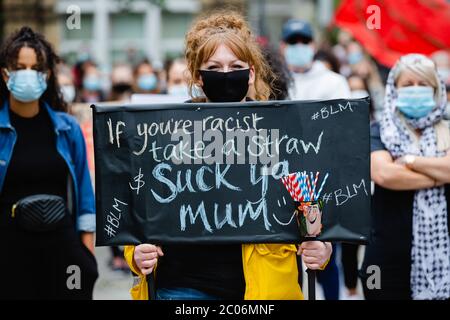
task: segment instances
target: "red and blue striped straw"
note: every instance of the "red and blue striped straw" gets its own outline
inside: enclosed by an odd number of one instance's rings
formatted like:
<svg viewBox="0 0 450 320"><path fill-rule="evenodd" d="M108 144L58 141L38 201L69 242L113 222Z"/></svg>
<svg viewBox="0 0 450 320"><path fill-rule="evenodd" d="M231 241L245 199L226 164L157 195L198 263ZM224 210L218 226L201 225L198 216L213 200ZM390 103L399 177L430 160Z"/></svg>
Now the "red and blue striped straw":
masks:
<svg viewBox="0 0 450 320"><path fill-rule="evenodd" d="M283 183L283 184L287 190L290 194L293 199L295 200L294 197L294 193L288 181L287 177L282 177L281 179Z"/></svg>
<svg viewBox="0 0 450 320"><path fill-rule="evenodd" d="M315 195L316 186L318 181L319 173L320 172L316 172L316 175L314 180L312 194L314 199L312 199L313 201L317 200L317 199ZM312 181L313 174L311 171L311 179Z"/></svg>
<svg viewBox="0 0 450 320"><path fill-rule="evenodd" d="M311 193L311 185L310 183L308 174L305 173L306 179L307 189L307 193L308 197L307 201L311 201L312 196Z"/></svg>
<svg viewBox="0 0 450 320"><path fill-rule="evenodd" d="M299 172L299 176L298 180L300 185L302 195L302 199L307 200L307 196L305 180L304 177L305 173L303 172Z"/></svg>
<svg viewBox="0 0 450 320"><path fill-rule="evenodd" d="M293 190L295 195L294 200L297 201L302 201L300 185L298 182L298 174L300 173L292 173L288 175L292 190Z"/></svg>

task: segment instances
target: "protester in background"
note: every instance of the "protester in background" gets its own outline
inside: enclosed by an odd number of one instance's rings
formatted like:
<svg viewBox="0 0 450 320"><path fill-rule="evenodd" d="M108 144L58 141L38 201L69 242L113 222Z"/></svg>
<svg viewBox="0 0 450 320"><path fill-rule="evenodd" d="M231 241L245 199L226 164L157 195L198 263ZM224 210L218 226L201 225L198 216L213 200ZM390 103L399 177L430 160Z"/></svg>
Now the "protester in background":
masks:
<svg viewBox="0 0 450 320"><path fill-rule="evenodd" d="M348 45L352 42L352 35L344 30L340 29L339 28L337 36L337 43L333 46L331 50L338 60L340 66L339 73L346 77L348 77L351 73L351 69L348 63L347 53L348 49Z"/></svg>
<svg viewBox="0 0 450 320"><path fill-rule="evenodd" d="M378 116L380 115L383 109L383 104L384 92L383 83L379 73L379 70L377 66L364 51L364 50L358 42L352 41L347 45L348 53L348 60L352 75L356 75L364 79L371 97L371 102L374 112L375 119L379 120Z"/></svg>
<svg viewBox="0 0 450 320"><path fill-rule="evenodd" d="M135 78L134 87L134 93L150 93L154 94L156 93L160 93L160 88L158 85L158 77L150 62L148 60L144 60L135 67L134 74L134 80Z"/></svg>
<svg viewBox="0 0 450 320"><path fill-rule="evenodd" d="M57 80L61 90L62 96L64 100L70 108L71 105L74 101L76 97L76 88L72 77L71 70L65 65L64 64L60 64L57 69Z"/></svg>
<svg viewBox="0 0 450 320"><path fill-rule="evenodd" d="M171 95L181 96L188 97L189 95L188 89L189 73L185 59L175 59L168 65L167 70L167 93Z"/></svg>
<svg viewBox="0 0 450 320"><path fill-rule="evenodd" d="M289 89L292 85L292 76L284 59L280 56L278 51L270 45L267 45L262 47L263 54L272 71L273 71L274 77L273 79L267 79L266 82L271 83L272 91L269 100L289 100Z"/></svg>
<svg viewBox="0 0 450 320"><path fill-rule="evenodd" d="M296 19L291 19L283 25L281 51L290 69L293 73L294 82L294 86L291 90L290 96L294 100L327 99L348 98L350 95L350 91L344 77L327 69L323 62L319 61L313 61L316 48L314 41L312 28L309 23Z"/></svg>
<svg viewBox="0 0 450 320"><path fill-rule="evenodd" d="M446 104L446 95L444 83L439 78L434 63L423 55L412 54L401 57L389 74L386 88L385 107L381 121L372 125L371 140L371 175L376 185L372 201L372 239L367 247L362 273L366 299L450 299L450 251L448 206L450 198L450 132L448 124L443 121ZM363 273L371 265L378 266L382 273L378 279L380 287L372 291L366 285L367 274Z"/></svg>
<svg viewBox="0 0 450 320"><path fill-rule="evenodd" d="M93 192L87 164L85 144L80 128L75 120L66 113L67 107L58 84L56 67L59 60L50 43L41 35L24 26L6 40L0 50L0 147L0 241L3 245L2 252L4 257L0 265L0 298L5 299L91 299L94 284L98 275L94 251L95 212ZM78 266L81 276L78 290L72 290L68 283L68 266ZM32 221L40 220L42 225L25 224L27 215L16 205L20 202L26 202L34 208ZM67 210L58 210L53 201L46 201L47 206L36 204L36 197L48 199L48 195L59 196ZM56 225L49 220L42 221L42 217L62 217Z"/></svg>
<svg viewBox="0 0 450 320"><path fill-rule="evenodd" d="M82 87L78 101L84 103L94 103L104 101L104 96L103 91L101 74L96 65L92 62L87 62L83 65L82 74Z"/></svg>
<svg viewBox="0 0 450 320"><path fill-rule="evenodd" d="M340 65L339 61L332 51L329 50L324 48L321 48L315 53L314 58L315 61L320 61L324 64L326 68L335 73L339 73L340 71Z"/></svg>
<svg viewBox="0 0 450 320"><path fill-rule="evenodd" d="M293 100L331 99L346 98L350 98L350 91L346 79L342 76L328 69L322 61L313 61L316 48L312 28L310 24L301 20L296 19L292 19L287 21L283 27L282 36L281 51L289 67L293 74L294 86L291 90L290 95ZM332 255L330 263L327 269L323 272L318 273L317 279L323 286L325 297L328 300L339 300L339 271L335 259L335 255Z"/></svg>
<svg viewBox="0 0 450 320"><path fill-rule="evenodd" d="M319 241L303 242L298 251L295 244L260 244L166 245L161 248L151 244L125 247L126 258L134 273L140 275L140 283L131 290L135 298L145 298L147 286L145 275L152 273L157 261L156 282L156 299L302 299L302 295L298 280L296 253L301 251L305 264L312 269L324 269L331 254L331 244ZM196 105L201 102L243 102L248 100L249 87L253 86L256 100L268 100L271 89L265 79L270 79L270 70L251 32L248 24L240 14L229 12L219 12L197 20L186 35L186 56L189 71L192 76L189 82L190 92L199 94L191 89L195 86L202 88L202 96L192 95Z"/></svg>
<svg viewBox="0 0 450 320"><path fill-rule="evenodd" d="M351 68L352 73L360 75L362 77L367 77L368 75L370 66L365 58L365 55L363 49L358 42L353 41L348 44L347 49L347 61Z"/></svg>
<svg viewBox="0 0 450 320"><path fill-rule="evenodd" d="M450 84L450 51L441 50L433 53L430 58L435 62L437 70L438 73L446 85Z"/></svg>
<svg viewBox="0 0 450 320"><path fill-rule="evenodd" d="M436 52L431 55L431 59L435 62L437 69L438 73L443 80L446 86L447 98L446 119L450 120L450 55L449 51L440 50Z"/></svg>
<svg viewBox="0 0 450 320"><path fill-rule="evenodd" d="M353 99L357 99L366 97L371 96L369 91L369 87L367 83L366 79L356 74L352 74L347 78L348 82L351 92L351 98ZM370 99L369 105L370 121L376 121L374 120L380 117L376 114L375 116L375 111L373 105L372 99Z"/></svg>
<svg viewBox="0 0 450 320"><path fill-rule="evenodd" d="M78 55L76 64L73 66L72 71L73 76L74 84L77 90L77 91L81 91L82 87L83 75L84 70L86 66L93 63L92 61L93 61L89 53L85 51L81 51Z"/></svg>
<svg viewBox="0 0 450 320"><path fill-rule="evenodd" d="M131 97L133 81L133 71L131 67L127 64L119 64L114 66L111 73L111 91L109 100L114 101L129 102Z"/></svg>

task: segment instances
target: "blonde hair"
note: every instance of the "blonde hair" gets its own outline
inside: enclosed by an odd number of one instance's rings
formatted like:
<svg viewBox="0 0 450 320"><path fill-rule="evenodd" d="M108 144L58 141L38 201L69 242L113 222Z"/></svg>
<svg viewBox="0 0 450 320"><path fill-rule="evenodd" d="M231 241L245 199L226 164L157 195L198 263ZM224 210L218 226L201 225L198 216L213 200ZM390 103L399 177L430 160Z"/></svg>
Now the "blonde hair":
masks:
<svg viewBox="0 0 450 320"><path fill-rule="evenodd" d="M402 73L407 70L424 80L432 86L434 90L435 94L435 100L438 105L440 102L439 100L441 96L441 87L439 84L440 80L439 80L436 67L433 61L425 56L421 54L407 54L409 55L402 56L399 61L396 69L394 75L394 80L395 84Z"/></svg>
<svg viewBox="0 0 450 320"><path fill-rule="evenodd" d="M238 59L247 63L255 69L255 82L253 88L250 88L250 92L253 92L255 100L268 100L271 93L271 85L264 79L274 79L275 77L264 57L259 46L254 38L249 26L242 15L233 11L219 11L200 18L194 22L186 36L185 55L191 77L188 84L190 94L193 99L197 99L195 85L200 79L199 71L201 64L207 61L214 53L219 45L224 44L235 54Z"/></svg>

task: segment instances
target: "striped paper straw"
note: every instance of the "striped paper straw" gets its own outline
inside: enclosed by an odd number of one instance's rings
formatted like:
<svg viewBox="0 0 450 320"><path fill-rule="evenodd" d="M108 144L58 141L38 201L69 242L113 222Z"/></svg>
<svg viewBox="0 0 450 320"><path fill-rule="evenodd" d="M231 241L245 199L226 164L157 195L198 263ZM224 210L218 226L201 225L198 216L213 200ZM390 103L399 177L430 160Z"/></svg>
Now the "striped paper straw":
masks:
<svg viewBox="0 0 450 320"><path fill-rule="evenodd" d="M314 198L313 201L314 199L314 201L318 199L315 197L315 193L317 182L318 182L319 172L316 172L316 175L314 180L312 194ZM311 181L312 179L312 174L313 174L311 171Z"/></svg>
<svg viewBox="0 0 450 320"><path fill-rule="evenodd" d="M321 193L327 179L329 175L327 172L326 174L323 181L322 182L320 189L318 191L317 195L315 195L316 199L318 199Z"/></svg>
<svg viewBox="0 0 450 320"><path fill-rule="evenodd" d="M310 194L311 187L308 174L304 174L306 175L307 192L308 197L308 201L311 201L311 192Z"/></svg>
<svg viewBox="0 0 450 320"><path fill-rule="evenodd" d="M298 178L299 172L290 174L291 181L293 189L295 193L295 199L293 200L300 201L301 201L302 197L300 185L298 181Z"/></svg>
<svg viewBox="0 0 450 320"><path fill-rule="evenodd" d="M289 183L293 192L293 200L296 201L297 201L299 195L299 191L298 184L296 184L295 177L295 173L293 173L289 175Z"/></svg>
<svg viewBox="0 0 450 320"><path fill-rule="evenodd" d="M282 177L281 179L283 183L283 184L287 190L290 194L293 199L294 197L294 193L291 187L287 178L288 177Z"/></svg>
<svg viewBox="0 0 450 320"><path fill-rule="evenodd" d="M310 200L308 198L307 186L306 179L306 172L302 172L302 190L304 197L305 201L306 201Z"/></svg>
<svg viewBox="0 0 450 320"><path fill-rule="evenodd" d="M302 197L303 200L304 198L304 194L305 196L304 189L304 185L303 172L299 172L298 181L300 186Z"/></svg>

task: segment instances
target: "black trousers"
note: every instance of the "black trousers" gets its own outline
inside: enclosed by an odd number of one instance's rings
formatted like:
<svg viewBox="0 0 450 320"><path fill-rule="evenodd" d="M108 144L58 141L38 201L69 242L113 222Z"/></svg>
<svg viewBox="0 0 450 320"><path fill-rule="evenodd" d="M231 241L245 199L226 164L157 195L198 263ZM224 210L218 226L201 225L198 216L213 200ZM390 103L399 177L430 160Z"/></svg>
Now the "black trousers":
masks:
<svg viewBox="0 0 450 320"><path fill-rule="evenodd" d="M75 230L71 217L67 216L63 222L57 230L48 232L33 232L21 230L9 216L8 212L3 211L0 226L0 242L3 246L0 267L0 299L42 299L85 300L92 299L93 288L98 275L96 259L81 241L80 236Z"/></svg>

